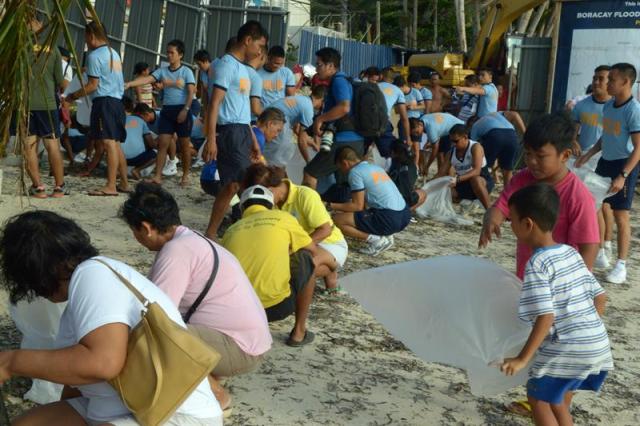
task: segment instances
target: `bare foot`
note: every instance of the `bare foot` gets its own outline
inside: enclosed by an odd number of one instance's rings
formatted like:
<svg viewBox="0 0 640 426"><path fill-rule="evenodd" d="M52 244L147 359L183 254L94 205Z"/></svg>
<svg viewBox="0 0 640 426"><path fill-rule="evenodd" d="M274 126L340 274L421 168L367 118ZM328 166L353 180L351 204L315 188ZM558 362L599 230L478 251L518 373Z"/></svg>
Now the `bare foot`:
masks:
<svg viewBox="0 0 640 426"><path fill-rule="evenodd" d="M338 275L337 271L332 271L331 273L324 278L325 286L326 290L330 290L335 289L339 286L337 286L338 279Z"/></svg>
<svg viewBox="0 0 640 426"><path fill-rule="evenodd" d="M186 177L183 176L181 180L179 185L184 188L184 187L188 187L190 184L190 180L188 176Z"/></svg>
<svg viewBox="0 0 640 426"><path fill-rule="evenodd" d="M145 179L145 182L150 183L154 183L158 185L162 185L163 181L162 178L154 177L153 178L149 178Z"/></svg>

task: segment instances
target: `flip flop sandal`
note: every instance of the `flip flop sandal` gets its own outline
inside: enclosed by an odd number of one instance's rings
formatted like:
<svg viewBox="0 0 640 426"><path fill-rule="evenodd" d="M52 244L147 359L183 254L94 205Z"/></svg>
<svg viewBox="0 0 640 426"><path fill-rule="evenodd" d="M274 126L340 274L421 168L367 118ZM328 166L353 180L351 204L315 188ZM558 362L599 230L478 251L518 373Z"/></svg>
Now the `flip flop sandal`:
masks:
<svg viewBox="0 0 640 426"><path fill-rule="evenodd" d="M43 199L48 197L45 191L45 187L41 185L39 186L32 186L30 187L28 192L30 196L34 198Z"/></svg>
<svg viewBox="0 0 640 426"><path fill-rule="evenodd" d="M118 193L129 194L135 192L131 189L127 189L127 190L122 189L118 186L117 185L116 189Z"/></svg>
<svg viewBox="0 0 640 426"><path fill-rule="evenodd" d="M513 414L525 417L532 417L532 408L528 401L524 400L514 401L512 403L505 405L505 410Z"/></svg>
<svg viewBox="0 0 640 426"><path fill-rule="evenodd" d="M70 191L66 188L65 184L64 184L60 186L56 186L50 196L53 198L61 198L65 196L70 194Z"/></svg>
<svg viewBox="0 0 640 426"><path fill-rule="evenodd" d="M108 197L117 196L120 194L116 193L110 193L100 190L89 191L88 194L89 196L104 197Z"/></svg>
<svg viewBox="0 0 640 426"><path fill-rule="evenodd" d="M305 331L305 335L302 341L296 341L292 339L291 335L293 334L293 329L288 338L285 343L285 344L291 347L302 347L314 341L315 335L313 332L309 331Z"/></svg>

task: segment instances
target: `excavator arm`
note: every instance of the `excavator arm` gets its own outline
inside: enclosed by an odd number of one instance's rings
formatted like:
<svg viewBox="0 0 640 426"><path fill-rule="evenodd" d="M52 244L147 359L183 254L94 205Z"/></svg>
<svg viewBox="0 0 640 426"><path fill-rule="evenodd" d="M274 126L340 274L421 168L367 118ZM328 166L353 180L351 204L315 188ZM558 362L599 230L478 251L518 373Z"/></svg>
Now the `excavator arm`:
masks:
<svg viewBox="0 0 640 426"><path fill-rule="evenodd" d="M471 55L469 56L468 67L472 69L477 69L485 65L488 58L491 58L499 47L502 35L506 32L513 21L532 8L539 6L547 0L496 0L487 12L486 16L476 43Z"/></svg>

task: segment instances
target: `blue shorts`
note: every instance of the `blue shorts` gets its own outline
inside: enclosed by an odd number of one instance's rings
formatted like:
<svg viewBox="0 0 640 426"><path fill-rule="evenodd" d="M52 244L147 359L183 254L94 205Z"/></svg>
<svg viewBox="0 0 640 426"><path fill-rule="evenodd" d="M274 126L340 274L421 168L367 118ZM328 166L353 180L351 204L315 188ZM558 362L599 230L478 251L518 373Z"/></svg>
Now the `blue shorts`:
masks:
<svg viewBox="0 0 640 426"><path fill-rule="evenodd" d="M172 135L175 133L180 138L190 137L193 124L193 119L191 113L187 111L187 117L184 122L180 123L177 122L177 118L180 112L184 109L184 105L165 105L160 112L158 127L159 134L168 134Z"/></svg>
<svg viewBox="0 0 640 426"><path fill-rule="evenodd" d="M354 219L356 228L361 231L375 235L386 236L394 234L401 231L409 224L411 217L411 212L407 206L404 210L398 211L387 209L376 209L372 208L354 213Z"/></svg>
<svg viewBox="0 0 640 426"><path fill-rule="evenodd" d="M442 136L439 140L439 144L438 153L447 155L451 152L452 146L449 135L444 135L446 136Z"/></svg>
<svg viewBox="0 0 640 426"><path fill-rule="evenodd" d="M126 160L128 166L139 167L151 162L156 158L157 154L152 148L143 152L137 156Z"/></svg>
<svg viewBox="0 0 640 426"><path fill-rule="evenodd" d="M493 129L483 136L480 141L484 149L486 161L489 167L493 167L497 158L499 167L504 170L509 171L513 170L514 165L519 149L518 137L516 131L512 129Z"/></svg>
<svg viewBox="0 0 640 426"><path fill-rule="evenodd" d="M59 114L58 110L51 110L49 111L30 111L28 131L30 136L36 136L45 139L56 139L60 137L60 133Z"/></svg>
<svg viewBox="0 0 640 426"><path fill-rule="evenodd" d="M93 99L90 120L90 130L89 137L93 140L113 140L123 142L126 140L126 113L121 99L106 96Z"/></svg>
<svg viewBox="0 0 640 426"><path fill-rule="evenodd" d="M527 395L537 400L546 402L552 404L562 404L566 393L578 390L586 390L598 392L607 376L608 371L601 371L600 373L591 375L583 380L577 379L567 379L548 376L543 376L539 378L530 378L527 383Z"/></svg>
<svg viewBox="0 0 640 426"><path fill-rule="evenodd" d="M617 193L603 200L603 202L609 204L613 210L630 210L632 204L640 166L636 166L627 177L623 188ZM595 172L600 176L612 178L612 180L618 177L622 171L628 159L611 160L611 161L601 158L598 162Z"/></svg>
<svg viewBox="0 0 640 426"><path fill-rule="evenodd" d="M462 199L473 200L477 199L477 197L473 190L471 183L469 180L456 184L455 190L457 194L458 198ZM487 168L486 167L481 170L481 177L485 178L488 193L491 193L495 183L494 182L492 177Z"/></svg>
<svg viewBox="0 0 640 426"><path fill-rule="evenodd" d="M217 139L216 141L218 150L217 157L217 168L223 185L233 182L242 182L246 170L251 164L251 148L253 142L249 125L245 124L230 124L226 125L219 125L216 130L217 134Z"/></svg>

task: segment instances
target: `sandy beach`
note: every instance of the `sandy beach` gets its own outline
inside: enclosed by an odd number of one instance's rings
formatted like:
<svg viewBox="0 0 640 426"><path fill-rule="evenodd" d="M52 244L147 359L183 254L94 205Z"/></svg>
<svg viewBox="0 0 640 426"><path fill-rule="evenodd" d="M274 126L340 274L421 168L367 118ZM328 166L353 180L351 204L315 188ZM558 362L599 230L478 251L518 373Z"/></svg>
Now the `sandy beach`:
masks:
<svg viewBox="0 0 640 426"><path fill-rule="evenodd" d="M395 339L348 295L330 296L316 294L311 310L309 328L316 333L315 343L301 349L284 346L284 340L293 323L292 318L270 326L275 344L258 371L225 382L234 397L233 415L224 423L234 425L529 425L530 420L507 413L504 409L505 404L524 395L524 386L494 398L477 398L470 393L464 373L454 368L421 361ZM634 225L628 284L616 285L603 283L604 271L595 272L610 297L605 319L617 368L608 378L600 395L578 394L572 411L578 425L640 425L640 354L640 288L638 281L640 270L640 221L632 214ZM155 256L136 242L127 226L117 217L118 209L127 197L88 197L85 192L101 185L104 178L66 178L72 194L62 199L36 200L17 196L18 169L4 166L4 181L0 198L0 220L28 209L48 209L74 219L87 231L102 254L124 261L146 274ZM396 236L394 247L376 258L369 258L351 251L343 274L379 266L439 255L460 254L485 257L510 270L515 270L515 240L508 226L503 226L503 237L481 252L477 248L482 212L477 211L469 217L476 222L471 226L452 226L421 219ZM177 187L178 178L168 178L165 186L178 199L183 224L198 230L205 230L213 199L201 191L194 173L192 186L185 189ZM15 379L2 386L11 414L18 413L31 405L20 398L30 385L26 379ZM0 336L3 348L17 347L20 337L8 315L6 294L3 290L0 297L2 302Z"/></svg>

